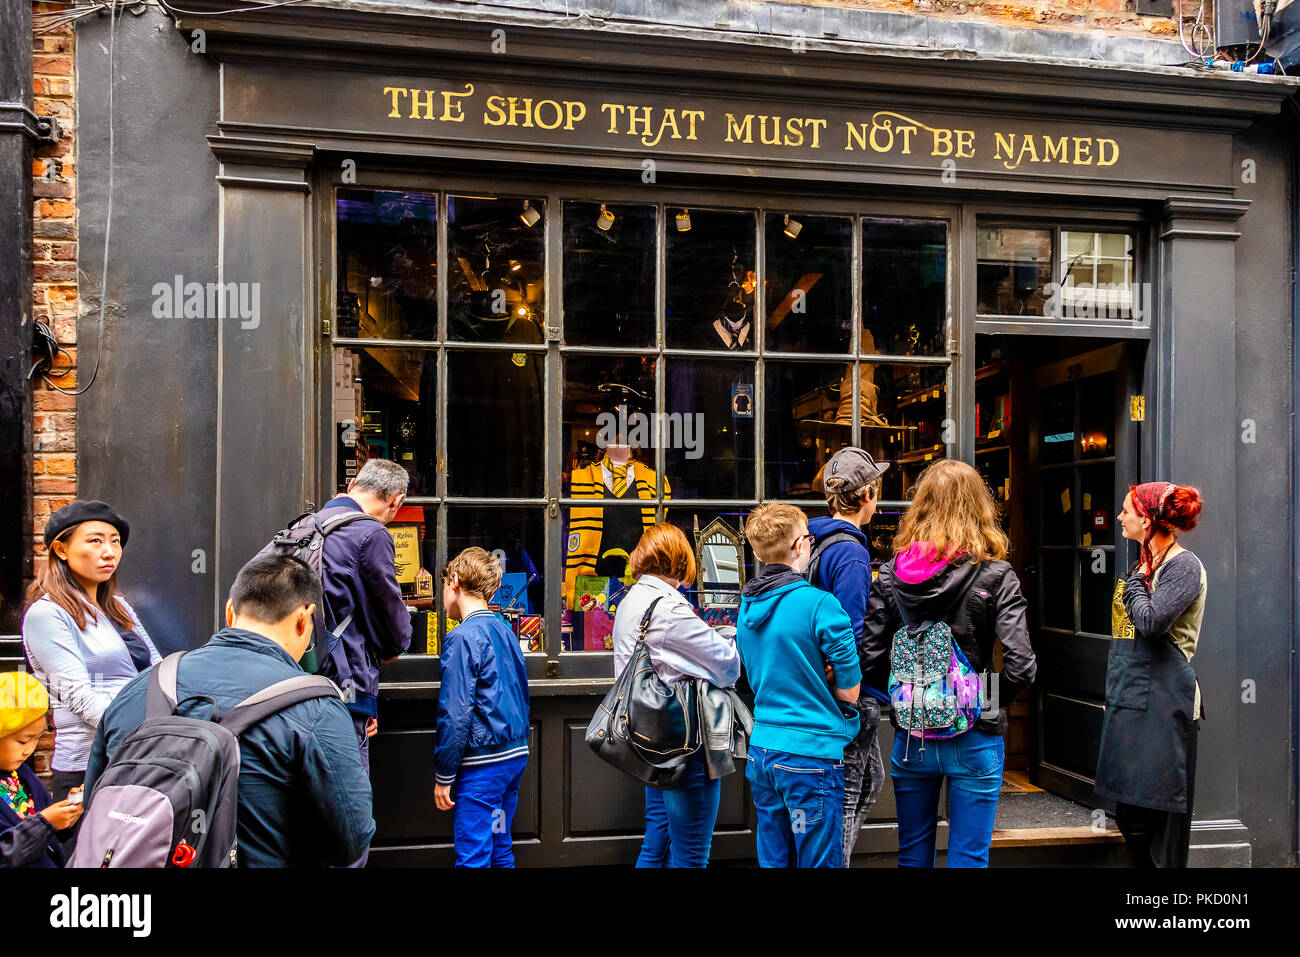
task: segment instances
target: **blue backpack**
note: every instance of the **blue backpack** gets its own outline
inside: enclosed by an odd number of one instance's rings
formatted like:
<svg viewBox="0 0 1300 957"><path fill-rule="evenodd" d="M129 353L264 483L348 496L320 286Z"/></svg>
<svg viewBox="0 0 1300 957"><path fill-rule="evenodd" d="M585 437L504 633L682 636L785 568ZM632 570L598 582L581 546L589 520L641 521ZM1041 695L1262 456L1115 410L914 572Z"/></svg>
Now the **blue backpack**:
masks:
<svg viewBox="0 0 1300 957"><path fill-rule="evenodd" d="M981 675L975 671L953 636L950 626L942 620L920 627L913 625L901 602L896 602L903 624L894 635L891 650L891 664L888 689L896 724L908 732L908 748L913 735L920 737L922 755L926 739L940 740L954 737L970 729L981 714L984 699Z"/></svg>

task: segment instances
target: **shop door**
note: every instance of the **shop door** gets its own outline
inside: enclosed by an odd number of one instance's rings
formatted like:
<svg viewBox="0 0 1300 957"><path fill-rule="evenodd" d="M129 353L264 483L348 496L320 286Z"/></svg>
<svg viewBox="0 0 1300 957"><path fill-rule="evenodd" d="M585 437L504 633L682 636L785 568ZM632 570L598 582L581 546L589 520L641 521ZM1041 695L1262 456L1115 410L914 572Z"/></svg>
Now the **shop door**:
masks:
<svg viewBox="0 0 1300 957"><path fill-rule="evenodd" d="M1127 572L1130 552L1119 533L1116 517L1129 485L1138 480L1138 424L1131 420L1131 396L1139 393L1130 359L1139 350L1121 342L1032 369L1027 378L1029 418L1027 474L1030 503L1037 503L1031 539L1035 554L1026 564L1031 634L1039 665L1033 704L1037 716L1033 766L1038 785L1089 806L1097 805L1093 785L1102 723L1111 609L1117 563Z"/></svg>

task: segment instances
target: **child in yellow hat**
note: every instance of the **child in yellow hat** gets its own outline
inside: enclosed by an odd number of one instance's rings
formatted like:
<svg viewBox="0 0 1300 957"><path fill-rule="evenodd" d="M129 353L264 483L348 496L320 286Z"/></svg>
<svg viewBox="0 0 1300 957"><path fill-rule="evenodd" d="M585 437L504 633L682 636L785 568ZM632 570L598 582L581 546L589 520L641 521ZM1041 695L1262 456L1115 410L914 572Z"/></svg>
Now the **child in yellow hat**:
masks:
<svg viewBox="0 0 1300 957"><path fill-rule="evenodd" d="M0 867L63 867L66 861L57 833L72 827L82 813L79 788L66 800L52 804L52 796L26 761L34 751L46 725L49 697L44 687L27 672L0 673Z"/></svg>

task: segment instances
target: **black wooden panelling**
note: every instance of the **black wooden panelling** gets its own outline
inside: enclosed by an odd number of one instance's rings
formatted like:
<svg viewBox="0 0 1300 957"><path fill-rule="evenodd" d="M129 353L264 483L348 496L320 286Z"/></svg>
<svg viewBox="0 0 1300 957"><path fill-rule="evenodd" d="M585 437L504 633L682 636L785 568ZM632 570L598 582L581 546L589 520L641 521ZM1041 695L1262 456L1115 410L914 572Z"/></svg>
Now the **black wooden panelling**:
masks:
<svg viewBox="0 0 1300 957"><path fill-rule="evenodd" d="M1047 761L1075 771L1090 778L1095 774L1104 710L1101 706L1047 693L1043 700L1043 739L1046 748L1044 756Z"/></svg>
<svg viewBox="0 0 1300 957"><path fill-rule="evenodd" d="M1062 636L1040 631L1035 638L1034 647L1038 662L1038 686L1056 692L1075 691L1100 700L1104 693L1107 659L1111 639L1082 636Z"/></svg>
<svg viewBox="0 0 1300 957"><path fill-rule="evenodd" d="M435 783L433 759L436 734L432 729L382 732L371 740L371 771L376 827L374 846L406 844L450 844L452 840L452 813L437 810L433 798ZM539 776L543 761L537 745L538 729L535 723L530 730L530 758L521 786L518 807L513 821L512 834L515 840L536 839L540 831Z"/></svg>

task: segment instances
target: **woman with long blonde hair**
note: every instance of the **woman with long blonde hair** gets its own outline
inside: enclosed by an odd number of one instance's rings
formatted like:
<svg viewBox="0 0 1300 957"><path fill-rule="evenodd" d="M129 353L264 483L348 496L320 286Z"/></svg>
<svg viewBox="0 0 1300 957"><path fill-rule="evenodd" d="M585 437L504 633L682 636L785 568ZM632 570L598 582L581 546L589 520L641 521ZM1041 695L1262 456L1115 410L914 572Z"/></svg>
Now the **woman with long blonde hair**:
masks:
<svg viewBox="0 0 1300 957"><path fill-rule="evenodd" d="M990 491L974 467L960 461L939 460L922 473L893 543L895 557L881 568L870 595L863 635L863 682L890 694L896 733L890 762L897 808L900 867L934 867L938 801L944 778L949 782L949 866L986 867L1003 770L1007 706L1033 683L1037 668L1026 625L1026 604L1017 577L1005 558L1009 547ZM1002 641L1004 670L999 676L991 674L994 640Z"/></svg>

